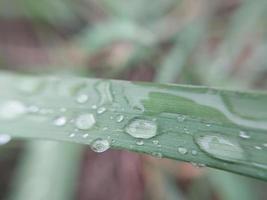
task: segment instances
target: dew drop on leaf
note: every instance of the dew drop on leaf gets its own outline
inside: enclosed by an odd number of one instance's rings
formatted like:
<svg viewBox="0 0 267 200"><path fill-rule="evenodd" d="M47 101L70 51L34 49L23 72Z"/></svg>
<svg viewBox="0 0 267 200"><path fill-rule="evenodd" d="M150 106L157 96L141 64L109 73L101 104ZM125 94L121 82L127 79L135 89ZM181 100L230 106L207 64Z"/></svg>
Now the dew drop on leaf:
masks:
<svg viewBox="0 0 267 200"><path fill-rule="evenodd" d="M187 154L188 150L186 148L182 147L178 147L178 151L179 153L184 155Z"/></svg>
<svg viewBox="0 0 267 200"><path fill-rule="evenodd" d="M10 143L11 137L11 136L7 134L0 134L0 145L3 145L8 143L9 141Z"/></svg>
<svg viewBox="0 0 267 200"><path fill-rule="evenodd" d="M225 137L217 135L205 135L207 136L203 136L196 138L196 143L199 145L200 149L210 156L218 159L230 162L237 162L242 161L245 159L245 155L244 151L237 141L234 140L227 137Z"/></svg>
<svg viewBox="0 0 267 200"><path fill-rule="evenodd" d="M57 126L64 126L65 125L67 121L66 117L62 116L59 117L54 120L54 125Z"/></svg>
<svg viewBox="0 0 267 200"><path fill-rule="evenodd" d="M104 139L98 138L99 139L95 139L90 145L91 148L94 152L101 153L109 149L110 148L110 144L109 141Z"/></svg>
<svg viewBox="0 0 267 200"><path fill-rule="evenodd" d="M240 137L245 139L249 139L250 137L246 132L242 131L240 131L239 134Z"/></svg>
<svg viewBox="0 0 267 200"><path fill-rule="evenodd" d="M87 130L92 128L96 122L94 115L89 113L90 114L83 114L79 116L76 120L75 124L77 128L83 130Z"/></svg>
<svg viewBox="0 0 267 200"><path fill-rule="evenodd" d="M103 114L102 113L106 112L106 108L104 107L99 107L97 110L98 115L99 114Z"/></svg>
<svg viewBox="0 0 267 200"><path fill-rule="evenodd" d="M120 123L121 122L124 120L124 116L122 115L118 115L116 118L116 122Z"/></svg>
<svg viewBox="0 0 267 200"><path fill-rule="evenodd" d="M88 95L84 94L80 94L82 95L77 96L76 101L81 104L86 103L88 100Z"/></svg>
<svg viewBox="0 0 267 200"><path fill-rule="evenodd" d="M156 122L150 120L142 119L135 119L131 121L130 122L127 126L126 125L125 131L130 135L133 137L137 138L148 139L153 137L156 136L157 132L157 126Z"/></svg>

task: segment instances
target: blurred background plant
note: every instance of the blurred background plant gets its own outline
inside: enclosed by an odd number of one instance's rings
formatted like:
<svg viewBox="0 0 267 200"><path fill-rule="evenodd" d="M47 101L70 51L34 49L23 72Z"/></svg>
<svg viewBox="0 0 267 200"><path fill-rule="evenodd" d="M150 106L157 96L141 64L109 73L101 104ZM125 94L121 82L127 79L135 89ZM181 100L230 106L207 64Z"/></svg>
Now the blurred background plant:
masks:
<svg viewBox="0 0 267 200"><path fill-rule="evenodd" d="M267 89L267 26L266 22L267 12L267 2L263 0L139 0L132 1L128 0L48 0L44 1L28 0L0 0L0 68L29 73L51 73L66 76L75 74L81 76L146 81L169 82L185 84L204 85L240 89ZM267 198L267 184L261 181L228 173L165 159L158 159L125 151L111 150L99 155L81 146L52 142L38 142L13 141L0 147L0 199L31 200L51 199L56 200L76 199L83 200L119 199L126 200L151 199L228 200L236 199L259 200Z"/></svg>

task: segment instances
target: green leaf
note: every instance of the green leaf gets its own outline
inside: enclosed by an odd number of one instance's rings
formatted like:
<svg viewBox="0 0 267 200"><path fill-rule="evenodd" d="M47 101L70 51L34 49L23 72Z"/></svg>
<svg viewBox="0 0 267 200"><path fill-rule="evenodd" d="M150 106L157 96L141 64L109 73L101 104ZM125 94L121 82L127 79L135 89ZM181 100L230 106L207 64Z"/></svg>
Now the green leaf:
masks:
<svg viewBox="0 0 267 200"><path fill-rule="evenodd" d="M166 84L140 83L124 81L77 78L41 77L24 76L6 73L0 73L0 133L8 134L14 138L33 138L66 141L90 145L93 150L99 152L106 151L109 147L147 153L156 156L192 162L266 180L267 176L266 132L267 128L267 93L237 92L211 88Z"/></svg>

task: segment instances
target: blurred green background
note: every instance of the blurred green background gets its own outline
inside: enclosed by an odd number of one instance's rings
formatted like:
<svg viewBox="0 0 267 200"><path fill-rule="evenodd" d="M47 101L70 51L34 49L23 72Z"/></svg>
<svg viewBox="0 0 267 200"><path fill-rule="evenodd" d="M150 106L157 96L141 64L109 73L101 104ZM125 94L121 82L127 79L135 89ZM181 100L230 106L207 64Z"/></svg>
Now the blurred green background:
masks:
<svg viewBox="0 0 267 200"><path fill-rule="evenodd" d="M76 75L81 76L146 81L169 82L185 84L214 86L235 89L258 89L265 90L267 86L267 0L125 0L45 0L41 1L31 0L0 0L0 69L35 74L56 74L60 76ZM0 145L0 199L29 200L100 200L104 199L127 200L151 199L156 200L263 200L267 199L267 184L261 181L215 170L207 169L199 166L162 159L158 159L125 151L111 150L102 154L97 154L91 151L87 147L54 142L34 141L12 141L5 145Z"/></svg>

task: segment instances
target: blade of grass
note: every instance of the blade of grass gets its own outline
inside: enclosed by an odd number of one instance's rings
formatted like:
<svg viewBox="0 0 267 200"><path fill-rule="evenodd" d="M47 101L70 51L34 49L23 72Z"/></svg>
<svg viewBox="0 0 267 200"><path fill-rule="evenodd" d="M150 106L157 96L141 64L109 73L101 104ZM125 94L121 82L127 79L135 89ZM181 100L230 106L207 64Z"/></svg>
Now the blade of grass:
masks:
<svg viewBox="0 0 267 200"><path fill-rule="evenodd" d="M67 144L55 142L40 142L35 141L28 144L20 166L17 171L15 177L15 181L8 199L13 200L35 200L47 198L51 200L68 200L74 199L75 190L77 182L77 178L81 157L76 155L81 155L82 146L71 144Z"/></svg>
<svg viewBox="0 0 267 200"><path fill-rule="evenodd" d="M143 83L136 83L124 81L88 79L81 78L33 77L4 73L0 73L0 84L1 97L0 106L0 133L10 134L13 138L36 138L74 142L91 145L97 151L108 148L109 144L114 148L120 148L155 155L160 155L168 158L204 164L211 167L246 175L266 180L267 176L266 134L267 126L267 109L266 105L267 95L263 93L237 92L200 87ZM77 103L81 96L88 95L88 101Z"/></svg>

